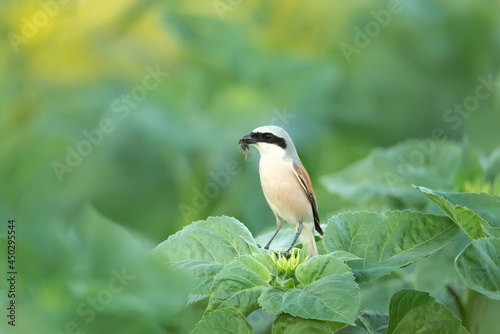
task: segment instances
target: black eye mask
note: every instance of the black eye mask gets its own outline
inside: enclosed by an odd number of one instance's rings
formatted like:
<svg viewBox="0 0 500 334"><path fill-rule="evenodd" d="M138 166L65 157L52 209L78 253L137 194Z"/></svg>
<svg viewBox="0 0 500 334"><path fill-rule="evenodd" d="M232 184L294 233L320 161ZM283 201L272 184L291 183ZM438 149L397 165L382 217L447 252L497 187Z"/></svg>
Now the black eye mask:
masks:
<svg viewBox="0 0 500 334"><path fill-rule="evenodd" d="M284 138L279 137L274 135L274 134L266 132L267 133L256 133L252 132L250 136L255 139L259 142L263 142L273 144L275 144L280 147L284 149L286 149L287 146Z"/></svg>

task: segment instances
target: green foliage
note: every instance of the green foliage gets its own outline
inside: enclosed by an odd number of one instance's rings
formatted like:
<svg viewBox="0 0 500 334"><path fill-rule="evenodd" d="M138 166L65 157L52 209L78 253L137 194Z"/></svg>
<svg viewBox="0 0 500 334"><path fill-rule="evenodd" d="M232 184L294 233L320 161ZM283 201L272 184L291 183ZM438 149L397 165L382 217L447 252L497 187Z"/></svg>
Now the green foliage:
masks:
<svg viewBox="0 0 500 334"><path fill-rule="evenodd" d="M227 265L246 255L268 268L270 259L239 238L231 246L225 238L205 240L210 250L220 243L226 253L215 260L194 242L207 230L199 229L188 242L177 247L197 249L186 257L177 248L160 262L148 253L153 247L192 222L211 216L231 215L244 223L262 246L260 231L273 228L274 216L267 206L258 182L255 153L245 162L236 140L257 126L273 123L287 128L309 173L317 195L320 217L323 223L340 212L365 210L375 212L410 209L433 214L439 210L410 184L414 184L445 192L500 193L500 150L498 76L498 29L500 2L484 0L401 1L402 12L384 17L391 2L323 1L306 3L282 0L268 1L117 1L4 1L0 4L0 102L0 217L18 220L18 325L14 329L0 321L0 333L70 333L74 322L83 333L189 333L202 317L210 300L214 278ZM386 276L361 283L361 303L385 313L392 293L406 286L426 290L462 317L478 333L494 333L498 328L490 326L500 312L497 302L479 293L474 299L453 267L453 260L470 242L460 231L456 239L444 248ZM105 305L98 304L94 319L78 314L77 308L107 288L115 270L123 268L137 278ZM142 96L148 68L158 68L169 75ZM272 269L270 286L300 288L294 271L287 280ZM491 225L481 227L489 236L498 237L498 226L471 203L456 203L471 210ZM282 230L271 247L288 247L294 229ZM343 176L333 179L336 189L325 190L319 178L343 169ZM355 46L357 51L347 58L340 46L343 42ZM381 31L367 41L360 34L379 25ZM350 165L374 149L371 163ZM113 131L99 133L103 121L112 120ZM249 320L255 331L265 332L273 314L259 327ZM61 179L54 168L54 162L67 165ZM6 280L2 278L0 303L4 309ZM448 287L457 293L465 311L461 312ZM6 244L5 228L0 229L0 250ZM276 317L291 323L298 319L284 313ZM492 81L489 90L482 86L480 78ZM362 260L339 258L349 266ZM318 236L319 254L328 254ZM227 6L223 15L215 8L215 3ZM476 92L487 95L474 105ZM315 327L321 320L306 320ZM433 152L429 140L437 144Z"/></svg>
<svg viewBox="0 0 500 334"><path fill-rule="evenodd" d="M500 227L494 227L486 226L482 226L482 228L489 236L494 237L500 237Z"/></svg>
<svg viewBox="0 0 500 334"><path fill-rule="evenodd" d="M250 325L243 314L234 308L225 307L217 310L204 317L197 325L195 329L190 333L197 334L213 333L222 334L249 334L253 333L252 327Z"/></svg>
<svg viewBox="0 0 500 334"><path fill-rule="evenodd" d="M335 332L337 334L385 334L387 331L389 317L388 316L377 311L368 309L364 309L359 313L355 322L355 326L347 326Z"/></svg>
<svg viewBox="0 0 500 334"><path fill-rule="evenodd" d="M372 299L388 299L386 295L405 287L429 290L444 301L459 315L467 329L472 333L488 333L495 328L495 319L485 315L483 306L485 298L491 298L488 304L498 308L498 293L496 278L499 277L497 264L498 222L500 218L500 196L484 193L497 191L496 186L500 172L498 168L496 151L487 158L465 142L458 146L456 157L450 160L450 155L441 154L439 164L456 163L450 170L452 183L447 186L440 185L439 180L427 179L426 187L416 186L436 207L418 204L423 210L435 213L437 208L446 214L461 231L456 238L456 228L442 249L417 257L415 265L396 270L390 276L360 285L362 297L371 299L362 301L362 305L376 306L380 310L384 309L383 304L373 302ZM323 241L326 250L343 249L363 258L378 252L377 240L381 237L371 237L372 231L381 224L376 217L384 214L371 214L373 219L364 225L351 218L351 222L346 218L358 213L342 213L330 219L336 222L334 230L330 223L326 229ZM386 152L399 152L400 156L387 154L376 163L370 158L359 162L366 174L358 173L358 182L362 184L370 183L374 176L370 171L382 163L393 164L397 160L403 161L416 151L398 146L386 149ZM414 183L421 164L406 165L415 171L402 178L409 188L409 183ZM359 281L360 275L355 271L363 268L366 261L348 261ZM380 199L369 192L365 200L380 204ZM332 176L330 180L341 179L345 171ZM334 234L341 242L333 243L329 238ZM413 229L407 228L404 232L405 237L411 235ZM429 188L442 188L449 191L437 191ZM465 190L469 192L457 192L453 189ZM388 182L389 189L395 185ZM466 236L473 240L471 245ZM443 216L435 216L442 220ZM416 323L414 318L410 323ZM361 236L356 239L358 232ZM401 169L398 176L402 176ZM389 268L382 268L390 272ZM442 144L437 144L436 149Z"/></svg>
<svg viewBox="0 0 500 334"><path fill-rule="evenodd" d="M307 333L328 334L332 333L343 326L343 324L338 324L333 322L314 320L316 319L305 319L293 316L289 314L285 313L280 313L275 319L272 328L272 334L302 334Z"/></svg>
<svg viewBox="0 0 500 334"><path fill-rule="evenodd" d="M301 288L288 289L279 287L273 287L264 291L258 301L264 310L276 314L283 312L303 318L345 323L352 323L359 306L359 292L350 269L341 261L328 255L321 255L311 259L305 263L298 266L296 272L297 279L301 283Z"/></svg>
<svg viewBox="0 0 500 334"><path fill-rule="evenodd" d="M461 326L460 320L453 315L453 313L442 304L435 301L428 293L414 290L401 290L392 297L389 308L389 320L387 334L425 333L446 333L467 334L468 332L465 328Z"/></svg>
<svg viewBox="0 0 500 334"><path fill-rule="evenodd" d="M238 256L250 254L257 251L257 247L249 231L244 225L233 218L225 217L212 217L207 220L195 222L172 236L165 242L157 246L153 252L158 254L167 262L176 262L184 260L200 260L224 264L228 263Z"/></svg>
<svg viewBox="0 0 500 334"><path fill-rule="evenodd" d="M240 324L244 332L247 327L246 317L259 308L276 315L273 325L273 332L295 332L295 327L326 332L339 328L339 333L382 333L387 323L387 317L375 311L366 310L358 314L360 303L360 290L354 279L356 273L359 281L380 277L431 254L443 247L454 238L458 229L452 221L445 217L407 211L397 212L379 214L362 212L337 215L329 221L324 238L325 250L330 253L307 259L303 255L307 252L296 247L288 259L256 248L252 237L240 222L230 217L215 217L193 223L168 239L154 250L154 254L170 264L190 271L194 280L193 294L202 292L210 298L204 315L194 332L210 328L221 328L230 332ZM408 313L411 317L401 316L397 323L398 328L416 319L432 328L439 319L454 322L456 318L446 318L443 314L452 314L443 305L435 303L433 299L429 302L441 311L433 319L429 314L413 310L423 305L415 304L405 305L402 311L391 302L389 314ZM222 266L211 281L208 276L207 263L207 253L213 262ZM232 247L209 247L211 240L217 240ZM179 247L190 242L193 250L188 253L178 251ZM352 236L348 231L368 231L362 238L357 241L355 232ZM233 258L230 262L223 253L229 254ZM342 324L359 326L341 328ZM375 240L373 245L363 240ZM383 243L378 245L380 239Z"/></svg>
<svg viewBox="0 0 500 334"><path fill-rule="evenodd" d="M449 142L437 143L429 139L407 141L389 148L378 148L372 151L367 157L356 162L339 172L322 178L322 184L330 191L352 201L366 203L380 198L397 199L406 207L423 208L426 203L418 193L411 188L411 184L432 184L439 188L453 189L456 176L460 167L461 151L459 146Z"/></svg>
<svg viewBox="0 0 500 334"><path fill-rule="evenodd" d="M491 218L495 218L490 216L492 213L495 217L497 212L490 212L492 208L496 211L500 208L500 197L486 194L461 194L437 192L423 187L418 187L423 193L441 209L472 239L476 239L488 236L483 227L489 227L488 222L485 220L471 208L464 206L466 205L480 210L480 212L488 214ZM484 200L488 203L483 203Z"/></svg>
<svg viewBox="0 0 500 334"><path fill-rule="evenodd" d="M289 257L259 248L251 233L237 219L226 217L215 217L192 223L158 246L153 252L170 266L189 271L194 281L190 299L196 303L208 296L205 313L197 327L198 331L211 325L230 330L234 324L256 312L266 311L274 316L272 333L288 333L307 332L347 334L383 334L428 332L451 333L483 333L480 328L490 328L490 323L481 323L480 311L484 296L494 301L500 299L498 288L500 243L497 224L500 211L500 197L484 193L464 193L435 191L425 187L407 185L407 190L396 196L407 196L406 191L417 191L417 195L434 203L448 215L437 215L421 211L347 212L334 215L324 229L324 237L317 239L321 255L308 259L302 245L296 245ZM473 187L469 180L484 178L485 171L477 163L477 156L473 148L464 146L456 157L462 166L452 178L454 182L465 182L464 187ZM286 247L295 234L292 229L285 229L272 245L276 249ZM437 301L427 293L414 289L427 289L434 295L447 301L446 305ZM257 236L260 243L266 242L273 231ZM378 158L388 164L395 158L389 154ZM225 309L228 315L234 315L235 320L225 319ZM402 145L387 151L400 152ZM469 245L466 235L474 240ZM421 205L435 212L431 206ZM462 298L458 291L466 291Z"/></svg>
<svg viewBox="0 0 500 334"><path fill-rule="evenodd" d="M214 278L225 265L209 261L199 260L182 260L175 263L174 268L188 272L192 273L195 277L196 285L191 289L190 294L193 296L205 296L209 294Z"/></svg>
<svg viewBox="0 0 500 334"><path fill-rule="evenodd" d="M500 238L484 238L475 240L462 251L455 261L455 265L460 277L468 287L481 293L492 299L500 299Z"/></svg>
<svg viewBox="0 0 500 334"><path fill-rule="evenodd" d="M281 256L275 259L256 247L253 238L242 224L233 218L225 217L214 217L204 221L195 222L174 235L154 249L153 254L176 268L190 271L194 280L192 294L210 295L205 315L197 330L222 319L225 310L230 309L247 316L259 307L276 315L283 312L304 319L313 319L333 322L352 323L357 313L359 305L359 291L350 268L340 259L352 259L353 255L342 252L319 256L306 261L306 250L294 249L289 260ZM178 248L191 242L191 251L180 252ZM212 240L219 240L222 246L214 245L210 247ZM228 262L228 254L234 259ZM216 274L211 280L209 274ZM213 312L218 315L212 317Z"/></svg>
<svg viewBox="0 0 500 334"><path fill-rule="evenodd" d="M157 246L152 252L167 263L174 263L176 268L185 269L195 277L195 285L190 293L191 299L196 300L209 294L215 278L221 269L237 257L257 252L257 247L248 229L234 218L224 217L212 217L205 221L198 221L169 237L169 239Z"/></svg>
<svg viewBox="0 0 500 334"><path fill-rule="evenodd" d="M237 309L244 314L249 314L259 307L257 300L266 289L270 287L271 275L268 268L250 256L245 255L239 257L227 265L215 276L207 312L208 313L219 308L228 307L232 307Z"/></svg>
<svg viewBox="0 0 500 334"><path fill-rule="evenodd" d="M33 231L22 223L17 226L18 246L17 272L23 274L18 276L16 300L18 307L19 320L23 319L22 314L30 314L30 321L18 321L14 331L2 321L0 328L1 333L61 333L70 328L87 333L113 332L118 324L125 324L119 333L130 334L144 332L161 334L167 326L173 332L180 332L191 329L185 324L198 316L191 310L185 309L188 294L192 286L190 277L184 272L166 266L151 255L150 251L154 244L104 216L91 205L84 205L77 216L69 218L68 224L54 218L39 226L29 226ZM186 320L178 319L179 312L183 313ZM0 246L7 245L0 235ZM45 268L41 274L38 262ZM2 290L7 286L1 283Z"/></svg>
<svg viewBox="0 0 500 334"><path fill-rule="evenodd" d="M458 230L450 220L446 217L407 211L388 211L380 214L363 212L338 214L329 221L323 241L326 250L330 252L341 250L351 253L362 259L348 262L355 274L357 281L366 281L386 275L399 268L430 255L448 244L455 236Z"/></svg>
<svg viewBox="0 0 500 334"><path fill-rule="evenodd" d="M367 157L356 162L340 171L322 178L323 185L331 192L339 195L347 200L366 205L371 202L375 202L381 205L387 205L387 201L393 206L405 208L425 209L428 203L411 185L422 185L448 191L468 191L472 192L491 191L495 189L495 184L500 180L497 176L500 172L498 161L499 152L493 152L489 157L481 156L477 150L465 142L459 144L445 141L429 139L421 140L416 139L407 141L391 147L374 149ZM485 213L488 219L487 211L492 209L497 210L500 199L483 194L476 203L481 213ZM470 200L457 193L450 200L456 204L467 202L471 204Z"/></svg>

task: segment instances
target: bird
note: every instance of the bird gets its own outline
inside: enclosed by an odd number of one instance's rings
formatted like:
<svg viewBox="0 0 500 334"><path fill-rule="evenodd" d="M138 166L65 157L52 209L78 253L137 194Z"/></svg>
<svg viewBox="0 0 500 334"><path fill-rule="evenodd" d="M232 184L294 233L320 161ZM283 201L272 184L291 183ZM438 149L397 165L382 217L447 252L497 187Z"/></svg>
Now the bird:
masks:
<svg viewBox="0 0 500 334"><path fill-rule="evenodd" d="M283 255L288 255L299 237L303 245L307 245L307 251L308 257L318 256L314 233L315 229L321 235L323 235L318 214L317 202L310 178L299 157L291 137L284 129L278 126L271 125L256 128L250 134L243 136L240 140L240 148L249 150L248 145L257 149L260 153L259 172L262 190L266 200L276 218L277 229L263 249L269 249L270 244L282 227L284 221L296 228L296 234L291 245Z"/></svg>

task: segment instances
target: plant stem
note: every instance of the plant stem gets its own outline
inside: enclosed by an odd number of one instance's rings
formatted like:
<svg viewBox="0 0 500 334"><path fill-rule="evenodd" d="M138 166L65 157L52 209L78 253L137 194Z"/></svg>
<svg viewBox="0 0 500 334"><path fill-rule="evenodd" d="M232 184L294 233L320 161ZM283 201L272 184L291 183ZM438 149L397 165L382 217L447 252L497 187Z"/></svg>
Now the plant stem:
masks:
<svg viewBox="0 0 500 334"><path fill-rule="evenodd" d="M484 299L484 295L476 291L466 287L465 294L465 315L462 321L464 327L472 334L479 333L479 328L480 322L478 318L481 312L482 307Z"/></svg>
<svg viewBox="0 0 500 334"><path fill-rule="evenodd" d="M447 290L452 296L458 309L459 314L461 319L462 319L462 324L467 328L466 323L465 325L466 319L466 311L464 306L460 297L453 287L452 286L448 284L446 287Z"/></svg>

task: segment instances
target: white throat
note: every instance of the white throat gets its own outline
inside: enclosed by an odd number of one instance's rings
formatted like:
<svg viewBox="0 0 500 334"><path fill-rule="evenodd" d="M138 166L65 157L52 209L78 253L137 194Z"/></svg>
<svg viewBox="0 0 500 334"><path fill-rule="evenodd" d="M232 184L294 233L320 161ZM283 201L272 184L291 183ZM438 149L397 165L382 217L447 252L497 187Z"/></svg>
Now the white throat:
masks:
<svg viewBox="0 0 500 334"><path fill-rule="evenodd" d="M274 144L264 143L261 142L253 145L254 146L255 146L259 152L261 156L262 159L279 159L284 160L287 152L282 148Z"/></svg>

